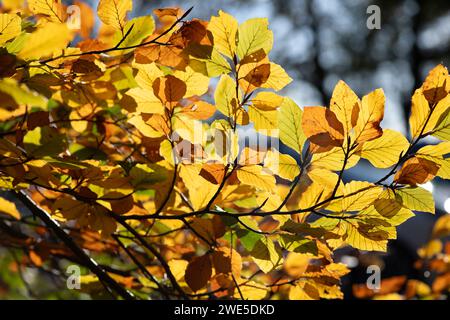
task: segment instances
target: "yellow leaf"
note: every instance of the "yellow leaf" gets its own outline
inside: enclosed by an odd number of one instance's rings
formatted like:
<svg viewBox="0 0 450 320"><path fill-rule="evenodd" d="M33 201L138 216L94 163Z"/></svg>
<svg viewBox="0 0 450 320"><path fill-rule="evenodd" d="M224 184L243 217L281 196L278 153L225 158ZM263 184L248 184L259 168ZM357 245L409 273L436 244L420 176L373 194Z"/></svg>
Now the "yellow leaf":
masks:
<svg viewBox="0 0 450 320"><path fill-rule="evenodd" d="M0 197L0 214L5 214L12 217L16 219L20 219L20 214L16 207L16 205L12 202Z"/></svg>
<svg viewBox="0 0 450 320"><path fill-rule="evenodd" d="M18 53L18 57L25 60L36 59L48 56L61 50L65 49L72 37L72 33L68 28L66 24L48 23L31 34L29 36L23 49Z"/></svg>
<svg viewBox="0 0 450 320"><path fill-rule="evenodd" d="M384 114L384 110L385 98L384 93L382 89L378 89L374 91L363 97L361 106L361 110L358 118L357 123L354 129L355 133L355 140L359 143L372 140L377 138L382 135L382 130L379 123L383 120Z"/></svg>
<svg viewBox="0 0 450 320"><path fill-rule="evenodd" d="M261 237L255 244L251 252L251 257L253 260L264 273L267 273L279 267L283 262L283 258L281 250L277 247L271 239L267 237Z"/></svg>
<svg viewBox="0 0 450 320"><path fill-rule="evenodd" d="M432 113L430 116L426 126L425 127L424 134L427 134L434 131L434 129L439 128L442 122L444 122L446 117L450 111L450 94L446 96L446 97L439 101L432 111ZM449 82L450 84L450 79Z"/></svg>
<svg viewBox="0 0 450 320"><path fill-rule="evenodd" d="M32 13L36 15L45 15L50 21L62 23L66 20L66 16L65 9L63 5L60 0L28 0L28 5Z"/></svg>
<svg viewBox="0 0 450 320"><path fill-rule="evenodd" d="M128 119L128 123L129 123L135 126L141 133L143 135L147 137L154 138L158 138L164 136L164 132L162 132L153 127L145 122L140 115L136 115Z"/></svg>
<svg viewBox="0 0 450 320"><path fill-rule="evenodd" d="M439 169L436 175L444 179L450 179L450 158L443 158L448 154L450 154L450 142L443 142L437 145L431 145L423 147L417 151L416 156L422 158L432 161L438 165Z"/></svg>
<svg viewBox="0 0 450 320"><path fill-rule="evenodd" d="M334 202L332 208L328 207L326 208L334 211L345 212L358 211L363 209L367 207L373 203L378 197L382 191L382 188L365 181L352 181L344 185L342 189L342 193L337 194L344 197Z"/></svg>
<svg viewBox="0 0 450 320"><path fill-rule="evenodd" d="M293 252L290 252L284 262L284 268L287 274L292 277L297 278L301 277L305 272L309 265L309 261L311 260L312 256L309 254L305 254Z"/></svg>
<svg viewBox="0 0 450 320"><path fill-rule="evenodd" d="M278 136L278 114L276 110L269 110L267 111L258 109L253 106L249 106L248 113L250 120L254 125L255 130L265 135L270 136Z"/></svg>
<svg viewBox="0 0 450 320"><path fill-rule="evenodd" d="M237 53L239 58L242 59L248 55L253 53L262 48L267 55L272 48L273 44L273 35L272 31L268 29L268 18L253 18L255 19L250 19L240 25L238 29L238 38Z"/></svg>
<svg viewBox="0 0 450 320"><path fill-rule="evenodd" d="M236 51L236 40L238 28L238 23L236 19L232 16L220 10L219 11L219 15L211 17L211 19L208 25L208 30L213 34L214 47L221 53L232 59Z"/></svg>
<svg viewBox="0 0 450 320"><path fill-rule="evenodd" d="M264 172L262 167L258 165L251 165L242 167L237 170L237 176L240 181L245 184L267 191L272 191L275 187L275 178L271 175Z"/></svg>
<svg viewBox="0 0 450 320"><path fill-rule="evenodd" d="M266 111L270 110L274 110L283 105L284 98L272 92L260 92L251 100L254 107L258 109Z"/></svg>
<svg viewBox="0 0 450 320"><path fill-rule="evenodd" d="M153 90L149 90L145 88L133 88L128 90L126 94L132 98L133 98L133 102L136 106L136 110L135 110L137 114L143 113L154 114L164 114L164 106L161 101L161 100L156 97Z"/></svg>
<svg viewBox="0 0 450 320"><path fill-rule="evenodd" d="M186 86L186 92L183 98L191 97L195 95L200 96L206 93L208 89L209 83L209 77L195 71L191 67L187 66L184 72L179 70L175 71L173 75L184 82L185 82Z"/></svg>
<svg viewBox="0 0 450 320"><path fill-rule="evenodd" d="M21 19L18 15L14 14L10 14L4 13L0 15L0 45L2 45L9 40L13 39L21 33Z"/></svg>
<svg viewBox="0 0 450 320"><path fill-rule="evenodd" d="M435 128L431 133L434 136L443 140L445 140L450 141L450 108L447 108L447 109L442 115L439 119Z"/></svg>
<svg viewBox="0 0 450 320"><path fill-rule="evenodd" d="M205 207L208 203L215 193L219 186L211 183L199 175L202 167L201 165L194 164L192 165L182 165L180 168L179 174L189 192L189 199L194 209L199 210Z"/></svg>
<svg viewBox="0 0 450 320"><path fill-rule="evenodd" d="M398 189L395 192L397 196L401 199L402 205L411 210L427 212L434 214L435 212L435 206L432 194L428 191L420 187L408 187L404 188Z"/></svg>
<svg viewBox="0 0 450 320"><path fill-rule="evenodd" d="M318 167L312 166L308 168L307 174L309 178L310 179L314 182L320 186L325 190L333 190L338 180L338 175L335 173L327 169L320 168Z"/></svg>
<svg viewBox="0 0 450 320"><path fill-rule="evenodd" d="M261 85L261 88L266 88L273 89L276 91L278 91L282 89L290 83L292 82L292 79L280 65L271 62L270 65L270 71L268 79Z"/></svg>
<svg viewBox="0 0 450 320"><path fill-rule="evenodd" d="M314 154L311 160L311 164L315 167L327 169L334 171L340 171L343 167L345 156L343 151L341 147L335 147L329 151L321 153ZM360 157L358 154L352 153L349 157L345 168L347 169L351 168L356 165L359 161Z"/></svg>
<svg viewBox="0 0 450 320"><path fill-rule="evenodd" d="M132 0L100 0L97 9L98 15L101 21L107 25L112 27L117 30L124 30L127 12L132 10Z"/></svg>
<svg viewBox="0 0 450 320"><path fill-rule="evenodd" d="M360 153L361 156L371 162L372 165L378 168L387 168L397 163L400 157L400 154L404 153L409 147L409 142L403 135L398 132L392 130L386 129L381 137L371 141L365 142L362 147Z"/></svg>
<svg viewBox="0 0 450 320"><path fill-rule="evenodd" d="M233 112L237 109L239 101L237 100L236 93L236 85L234 80L230 76L226 75L222 75L216 88L214 96L215 101L217 110L218 110L227 117L232 117L235 113Z"/></svg>
<svg viewBox="0 0 450 320"><path fill-rule="evenodd" d="M410 127L411 131L412 138L417 138L421 133L424 128L427 119L430 111L430 107L428 102L425 97L421 89L417 89L414 94L412 98L412 102L411 113L409 120Z"/></svg>
<svg viewBox="0 0 450 320"><path fill-rule="evenodd" d="M301 172L298 165L294 158L286 154L282 154L277 151L269 151L266 155L264 162L264 166L280 177L291 181Z"/></svg>
<svg viewBox="0 0 450 320"><path fill-rule="evenodd" d="M142 88L153 92L153 83L157 78L165 76L164 74L158 67L155 63L147 64L140 64L133 61L132 67L138 70L137 75L136 73L135 79L139 86Z"/></svg>
<svg viewBox="0 0 450 320"><path fill-rule="evenodd" d="M303 111L292 99L288 98L284 98L282 103L278 111L278 115L279 137L281 141L287 146L291 148L301 155L304 143L306 139L302 129L302 121Z"/></svg>
<svg viewBox="0 0 450 320"><path fill-rule="evenodd" d="M188 265L188 261L179 259L173 259L168 262L168 264L170 269L176 280L179 281L184 277L186 270L186 269Z"/></svg>
<svg viewBox="0 0 450 320"><path fill-rule="evenodd" d="M344 131L344 135L348 135L353 127L356 125L361 107L361 103L358 97L348 85L343 81L339 81L334 90L332 96L330 103L330 110L336 114L337 118L343 125Z"/></svg>

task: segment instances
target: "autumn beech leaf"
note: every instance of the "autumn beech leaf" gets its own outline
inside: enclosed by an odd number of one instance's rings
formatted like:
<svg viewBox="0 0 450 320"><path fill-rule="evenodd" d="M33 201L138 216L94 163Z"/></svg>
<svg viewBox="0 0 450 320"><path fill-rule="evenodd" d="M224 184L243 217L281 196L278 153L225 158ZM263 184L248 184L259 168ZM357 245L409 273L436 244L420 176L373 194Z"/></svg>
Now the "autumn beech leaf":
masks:
<svg viewBox="0 0 450 320"><path fill-rule="evenodd" d="M204 101L197 101L193 103L192 104L182 108L181 111L184 114L194 119L201 120L206 120L212 117L214 114L216 110L215 106Z"/></svg>
<svg viewBox="0 0 450 320"><path fill-rule="evenodd" d="M283 257L280 248L274 244L273 240L268 237L261 237L256 243L251 252L252 259L265 274L281 266L283 262Z"/></svg>
<svg viewBox="0 0 450 320"><path fill-rule="evenodd" d="M442 115L438 121L436 126L431 133L434 136L438 138L443 140L450 141L450 109L447 109Z"/></svg>
<svg viewBox="0 0 450 320"><path fill-rule="evenodd" d="M173 75L184 82L186 86L186 92L184 96L185 98L195 96L195 95L200 96L204 94L208 91L209 83L209 78L202 74L197 72L190 67L186 67L186 71L181 71L179 70L175 71Z"/></svg>
<svg viewBox="0 0 450 320"><path fill-rule="evenodd" d="M272 89L276 91L282 90L287 85L292 82L292 79L281 66L275 63L271 62L269 70L270 68L269 74L267 80L262 83L261 87L264 88Z"/></svg>
<svg viewBox="0 0 450 320"><path fill-rule="evenodd" d="M244 166L251 165L255 165L263 163L267 154L267 152L263 150L259 150L247 147L245 147L240 153L239 160L238 164Z"/></svg>
<svg viewBox="0 0 450 320"><path fill-rule="evenodd" d="M49 21L57 23L63 23L67 17L66 10L61 0L28 0L28 4L29 8L34 14L38 15L42 15L46 17Z"/></svg>
<svg viewBox="0 0 450 320"><path fill-rule="evenodd" d="M126 17L128 12L132 10L132 0L100 0L97 8L97 12L100 19L103 23L114 28L114 29L124 31Z"/></svg>
<svg viewBox="0 0 450 320"><path fill-rule="evenodd" d="M299 278L300 277L305 273L307 268L308 268L310 260L313 259L311 255L293 252L290 252L284 262L283 266L287 274L295 278Z"/></svg>
<svg viewBox="0 0 450 320"><path fill-rule="evenodd" d="M225 167L223 164L219 163L207 163L202 166L202 168L199 174L204 178L210 182L214 184L220 184L222 181L225 175Z"/></svg>
<svg viewBox="0 0 450 320"><path fill-rule="evenodd" d="M410 210L428 212L434 214L435 212L435 207L432 194L427 190L421 187L404 187L406 188L401 188L395 191L396 196L402 201L402 205Z"/></svg>
<svg viewBox="0 0 450 320"><path fill-rule="evenodd" d="M450 179L450 142L443 142L436 145L432 145L423 147L417 151L417 157L432 161L438 165L439 169L436 175L444 179Z"/></svg>
<svg viewBox="0 0 450 320"><path fill-rule="evenodd" d="M137 45L141 43L145 39L152 34L155 28L155 22L152 16L145 16L132 19L126 22L124 26L123 25L124 32L128 36L122 41L123 36L121 31L117 31L113 38L115 43L120 43L119 48L123 48ZM125 52L130 52L132 49L122 51ZM121 54L120 52L115 54Z"/></svg>
<svg viewBox="0 0 450 320"><path fill-rule="evenodd" d="M255 97L251 100L254 107L261 110L268 111L270 110L274 110L282 106L284 99L284 97L282 97L273 92L269 92L263 91L265 92L261 92L257 93Z"/></svg>
<svg viewBox="0 0 450 320"><path fill-rule="evenodd" d="M302 154L303 146L306 140L302 127L302 121L303 111L292 99L288 98L284 98L283 101L278 110L278 123L280 140L287 146L291 148L299 154Z"/></svg>
<svg viewBox="0 0 450 320"><path fill-rule="evenodd" d="M185 275L186 270L189 262L185 260L179 259L173 259L169 261L168 262L169 267L175 278L175 279L179 281L183 279Z"/></svg>
<svg viewBox="0 0 450 320"><path fill-rule="evenodd" d="M445 124L446 118L450 112L450 93L446 97L439 101L433 109L430 115L427 123L424 130L424 134L433 134L436 132L444 133L445 137L445 132L447 129L447 137L448 135L448 117L447 120L447 124ZM443 137L440 138L442 139L449 140Z"/></svg>
<svg viewBox="0 0 450 320"><path fill-rule="evenodd" d="M408 140L400 133L392 130L385 129L382 136L374 140L370 141L364 143L360 151L361 157L367 159L374 166L378 168L387 168L393 165L398 162L400 155L404 153L408 148L409 144Z"/></svg>
<svg viewBox="0 0 450 320"><path fill-rule="evenodd" d="M236 277L240 277L242 268L242 259L239 253L235 249L225 247L221 247L214 251L212 255L212 260L214 268L216 273L231 274Z"/></svg>
<svg viewBox="0 0 450 320"><path fill-rule="evenodd" d="M205 255L193 258L189 263L186 269L184 278L189 287L195 292L201 289L206 286L211 277L212 273L212 263L210 254L205 254Z"/></svg>
<svg viewBox="0 0 450 320"><path fill-rule="evenodd" d="M168 76L156 78L152 86L154 95L160 99L167 109L171 110L177 105L179 100L180 100L185 96L187 87L185 82L172 75L166 75Z"/></svg>
<svg viewBox="0 0 450 320"><path fill-rule="evenodd" d="M264 166L269 169L275 174L282 178L290 181L294 180L296 176L300 173L300 170L296 160L289 155L280 153L277 151L269 151L266 155L264 162Z"/></svg>
<svg viewBox="0 0 450 320"><path fill-rule="evenodd" d="M363 209L372 204L378 197L382 191L382 188L374 185L368 182L362 181L353 181L346 184L345 185L337 195L342 196L342 198L333 202L332 205L326 208L333 211L343 212L347 212L358 211Z"/></svg>
<svg viewBox="0 0 450 320"><path fill-rule="evenodd" d="M18 15L14 14L2 13L4 14L0 14L0 45L2 45L8 41L18 36L21 32L21 19Z"/></svg>
<svg viewBox="0 0 450 320"><path fill-rule="evenodd" d="M16 207L16 205L12 202L0 197L0 214L2 214L7 215L16 219L20 219L20 214Z"/></svg>
<svg viewBox="0 0 450 320"><path fill-rule="evenodd" d="M239 25L238 32L238 38L237 53L239 58L242 59L248 55L255 52L260 49L263 49L266 54L268 54L272 48L273 44L273 35L272 31L268 29L268 19L264 18L253 18L255 19L250 19Z"/></svg>
<svg viewBox="0 0 450 320"><path fill-rule="evenodd" d="M42 96L31 90L24 84L19 84L16 80L9 78L5 78L0 80L0 92L11 97L15 103L19 105L23 105L34 106L44 108L47 106L47 99L43 96ZM8 103L12 104L11 101Z"/></svg>
<svg viewBox="0 0 450 320"><path fill-rule="evenodd" d="M254 125L255 130L265 135L271 136L278 135L278 114L276 110L269 110L267 111L258 109L253 106L249 106L248 111L248 115L250 120Z"/></svg>
<svg viewBox="0 0 450 320"><path fill-rule="evenodd" d="M307 138L314 144L325 149L331 146L341 146L344 138L344 131L342 123L338 119L333 111L324 107L305 107L302 118L302 125L303 131Z"/></svg>
<svg viewBox="0 0 450 320"><path fill-rule="evenodd" d="M344 131L344 135L348 135L352 129L357 123L358 118L361 107L361 103L358 97L348 85L343 81L339 81L337 85L335 86L330 103L330 109L336 116L338 120L342 123Z"/></svg>
<svg viewBox="0 0 450 320"><path fill-rule="evenodd" d="M259 189L267 191L271 191L275 186L275 178L267 173L263 171L262 167L258 165L251 165L242 167L237 170L237 178L243 183L248 185L253 186Z"/></svg>
<svg viewBox="0 0 450 320"><path fill-rule="evenodd" d="M232 16L220 10L219 11L218 16L213 16L210 21L208 25L208 29L212 34L214 43L214 47L221 53L232 59L236 51L236 40L238 28L238 23L236 19Z"/></svg>
<svg viewBox="0 0 450 320"><path fill-rule="evenodd" d="M412 98L411 110L411 114L409 120L411 134L413 138L417 138L421 134L424 127L428 118L430 112L430 108L429 103L426 98L421 89L417 89L414 94Z"/></svg>
<svg viewBox="0 0 450 320"><path fill-rule="evenodd" d="M28 36L26 44L18 54L18 57L25 60L37 59L49 56L54 53L64 49L72 38L72 33L65 24L53 23L48 23L32 33Z"/></svg>
<svg viewBox="0 0 450 320"><path fill-rule="evenodd" d="M188 54L190 59L189 66L196 71L205 75L209 77L215 77L219 76L223 74L227 74L233 70L227 60L213 47L204 45L198 45L194 44L194 45L189 46L187 54Z"/></svg>
<svg viewBox="0 0 450 320"><path fill-rule="evenodd" d="M394 181L400 184L407 184L412 185L423 184L429 181L435 177L440 167L439 165L427 159L419 158L414 157L406 161L403 165L400 171L397 172L394 178Z"/></svg>
<svg viewBox="0 0 450 320"><path fill-rule="evenodd" d="M179 175L184 183L188 191L189 197L193 207L197 210L204 208L206 206L217 190L218 186L210 182L199 174L201 170L202 166L199 164L193 164L189 165L182 165L179 172Z"/></svg>
<svg viewBox="0 0 450 320"><path fill-rule="evenodd" d="M384 93L382 89L378 89L374 91L363 97L361 105L361 109L356 125L354 129L355 135L355 140L359 143L376 139L382 135L382 130L380 124L383 119L384 115L384 110L385 98Z"/></svg>
<svg viewBox="0 0 450 320"><path fill-rule="evenodd" d="M440 64L434 68L430 71L421 88L425 97L430 104L430 105L434 105L447 96L450 91L449 74L447 68Z"/></svg>
<svg viewBox="0 0 450 320"><path fill-rule="evenodd" d="M340 147L335 147L330 150L325 152L317 153L313 154L311 161L311 165L315 167L322 168L334 171L338 171L342 169L344 165L345 155L343 149ZM358 163L360 159L360 155L355 153L351 153L348 158L345 167L347 169L354 167Z"/></svg>
<svg viewBox="0 0 450 320"><path fill-rule="evenodd" d="M238 107L238 101L236 95L235 83L231 77L227 75L222 75L217 86L214 96L216 107L221 113L228 117L233 117L235 111Z"/></svg>
<svg viewBox="0 0 450 320"><path fill-rule="evenodd" d="M194 218L190 225L191 228L194 229L200 240L206 245L208 245L208 243L213 243L215 239L214 229L213 225L213 221L209 219L195 218Z"/></svg>

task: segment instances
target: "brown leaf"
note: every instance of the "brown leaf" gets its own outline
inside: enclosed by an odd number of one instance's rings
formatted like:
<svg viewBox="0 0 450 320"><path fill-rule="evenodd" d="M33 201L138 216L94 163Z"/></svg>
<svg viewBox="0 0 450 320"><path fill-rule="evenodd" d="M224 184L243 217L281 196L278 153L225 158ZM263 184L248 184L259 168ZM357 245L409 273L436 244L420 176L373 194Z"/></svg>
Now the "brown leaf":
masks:
<svg viewBox="0 0 450 320"><path fill-rule="evenodd" d="M195 292L206 286L211 277L212 273L212 267L211 258L209 254L198 257L194 257L189 263L186 269L185 276L185 280L189 287Z"/></svg>
<svg viewBox="0 0 450 320"><path fill-rule="evenodd" d="M425 159L419 158L414 157L405 162L403 166L399 172L395 176L394 181L401 184L408 184L413 185L426 183L427 182L434 178L439 169L439 165L431 161Z"/></svg>
<svg viewBox="0 0 450 320"><path fill-rule="evenodd" d="M240 255L233 249L223 247L219 249L212 254L212 259L214 267L217 273L225 273L223 274L232 273L236 277L240 277L242 266L242 260Z"/></svg>
<svg viewBox="0 0 450 320"><path fill-rule="evenodd" d="M157 78L153 83L153 89L154 93L161 101L161 102L165 103L167 108L171 110L184 96L186 92L186 84L181 80L171 75L166 75L168 76Z"/></svg>

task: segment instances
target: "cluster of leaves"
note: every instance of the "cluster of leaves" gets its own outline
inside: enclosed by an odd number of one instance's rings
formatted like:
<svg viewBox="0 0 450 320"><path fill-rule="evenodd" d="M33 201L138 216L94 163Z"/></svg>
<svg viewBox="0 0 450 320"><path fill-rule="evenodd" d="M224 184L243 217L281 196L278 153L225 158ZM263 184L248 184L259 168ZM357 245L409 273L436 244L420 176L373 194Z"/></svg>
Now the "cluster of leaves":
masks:
<svg viewBox="0 0 450 320"><path fill-rule="evenodd" d="M394 300L417 299L429 300L434 299L444 299L448 296L448 292L450 285L450 244L447 239L450 235L450 217L448 214L442 216L437 220L431 233L430 240L422 247L418 251L419 260L415 263L414 267L419 273L425 275L423 280L413 278L409 279L404 275L395 276L381 280L380 289L370 289L364 284L353 284L353 291L354 296L361 299L385 299Z"/></svg>
<svg viewBox="0 0 450 320"><path fill-rule="evenodd" d="M292 99L276 94L292 81L283 68L268 59L274 40L266 19L251 19L239 24L233 16L221 11L207 22L199 19L185 20L188 14L175 7L155 10L156 21L151 15L127 19L132 0L100 0L97 11L101 24L96 38L91 38L95 11L81 2L81 29L71 30L65 5L55 0L30 0L25 8L20 1L4 1L0 16L0 187L14 195L33 213L19 212L13 202L1 198L0 245L24 251L22 263L43 268L55 268L68 259L88 269L90 274L83 277L83 286L91 295L106 290L125 299L156 297L261 299L273 297L295 299L343 298L339 280L350 270L333 259L335 249L348 245L361 250L386 251L388 240L396 238L396 227L415 215L412 211L435 212L432 194L419 186L437 176L450 179L450 107L450 78L444 65L436 66L413 96L410 121L411 141L398 132L381 128L386 97L380 88L360 98L342 81L336 85L329 107L298 107ZM388 169L376 182L342 180L344 173L364 158L376 168ZM240 145L240 128L249 128L255 135L277 137L289 153L268 147L264 149ZM418 142L430 135L444 142L416 149ZM219 78L214 90L209 80Z"/></svg>

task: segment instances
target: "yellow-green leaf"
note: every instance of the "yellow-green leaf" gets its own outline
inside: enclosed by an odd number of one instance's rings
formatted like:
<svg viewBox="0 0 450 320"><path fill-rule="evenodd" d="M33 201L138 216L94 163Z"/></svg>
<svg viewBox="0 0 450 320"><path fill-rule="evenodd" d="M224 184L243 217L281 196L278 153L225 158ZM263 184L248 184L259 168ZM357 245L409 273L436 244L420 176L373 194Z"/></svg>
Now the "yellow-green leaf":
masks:
<svg viewBox="0 0 450 320"><path fill-rule="evenodd" d="M398 132L392 130L386 129L381 137L371 141L365 142L362 147L360 153L361 157L367 159L374 166L378 168L387 168L397 163L400 157L400 154L404 153L409 147L409 142L403 135Z"/></svg>

